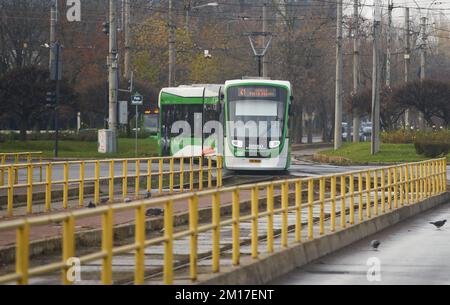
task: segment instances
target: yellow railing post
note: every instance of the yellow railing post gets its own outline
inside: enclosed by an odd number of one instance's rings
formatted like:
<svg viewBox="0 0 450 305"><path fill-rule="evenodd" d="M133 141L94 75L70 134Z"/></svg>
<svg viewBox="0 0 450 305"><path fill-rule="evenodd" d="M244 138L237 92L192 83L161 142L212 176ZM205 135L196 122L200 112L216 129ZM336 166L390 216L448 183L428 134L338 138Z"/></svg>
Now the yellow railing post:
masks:
<svg viewBox="0 0 450 305"><path fill-rule="evenodd" d="M30 214L32 213L32 207L33 187L33 165L30 163L28 163L27 168L27 213Z"/></svg>
<svg viewBox="0 0 450 305"><path fill-rule="evenodd" d="M388 186L388 209L391 210L392 208L392 168L388 168Z"/></svg>
<svg viewBox="0 0 450 305"><path fill-rule="evenodd" d="M354 178L355 180L354 174L350 174L349 179L350 197L350 202L349 204L350 216L349 222L352 226L353 225L355 221L354 208L354 195L355 197L354 191L355 193L354 184Z"/></svg>
<svg viewBox="0 0 450 305"><path fill-rule="evenodd" d="M392 168L394 169L394 208L397 209L398 207L399 188L398 172L398 168L396 167Z"/></svg>
<svg viewBox="0 0 450 305"><path fill-rule="evenodd" d="M169 186L170 194L172 194L174 190L174 158L171 158L170 161L170 171L169 182Z"/></svg>
<svg viewBox="0 0 450 305"><path fill-rule="evenodd" d="M164 214L164 230L165 234L164 235L165 239L164 252L164 259L163 278L163 282L167 285L173 284L173 201L170 200L165 203Z"/></svg>
<svg viewBox="0 0 450 305"><path fill-rule="evenodd" d="M340 218L340 224L341 228L345 228L346 226L346 177L347 176L343 175L341 177L341 199Z"/></svg>
<svg viewBox="0 0 450 305"><path fill-rule="evenodd" d="M74 257L75 253L74 231L75 227L75 220L73 216L68 216L63 223L63 232L62 259L66 266L62 270L62 283L65 285L71 285L75 279L72 275L68 274L69 268L71 267L70 263L70 259Z"/></svg>
<svg viewBox="0 0 450 305"><path fill-rule="evenodd" d="M162 159L159 159L159 163L158 168L159 172L158 177L158 185L159 193L160 195L163 191L163 170L164 162L163 164L164 159L160 158Z"/></svg>
<svg viewBox="0 0 450 305"><path fill-rule="evenodd" d="M100 163L98 160L95 162L94 177L95 175L94 188L94 203L95 205L99 205L100 203Z"/></svg>
<svg viewBox="0 0 450 305"><path fill-rule="evenodd" d="M13 170L13 166L9 166L8 169L8 193L7 206L8 216L11 217L13 216L13 206L14 190L13 175L14 177Z"/></svg>
<svg viewBox="0 0 450 305"><path fill-rule="evenodd" d="M358 174L358 191L359 195L358 204L358 216L359 222L362 222L364 220L363 207L363 174L364 173L360 172Z"/></svg>
<svg viewBox="0 0 450 305"><path fill-rule="evenodd" d="M135 197L138 198L139 198L140 186L140 167L141 165L140 160L136 160L135 169L135 176L136 174L135 181Z"/></svg>
<svg viewBox="0 0 450 305"><path fill-rule="evenodd" d="M152 161L150 158L147 162L147 192L150 194L152 190Z"/></svg>
<svg viewBox="0 0 450 305"><path fill-rule="evenodd" d="M84 207L84 195L85 177L85 163L83 160L80 164L79 181L80 179L79 186L79 208Z"/></svg>
<svg viewBox="0 0 450 305"><path fill-rule="evenodd" d="M128 161L126 160L123 161L123 165L122 172L123 170L122 181L122 198L124 199L127 197L128 193Z"/></svg>
<svg viewBox="0 0 450 305"><path fill-rule="evenodd" d="M233 218L232 233L232 261L233 265L235 266L239 265L240 259L240 208L239 189L234 189L232 196L232 220Z"/></svg>
<svg viewBox="0 0 450 305"><path fill-rule="evenodd" d="M146 214L145 205L141 205L136 208L135 217L136 217L135 232L135 241L137 248L135 255L135 281L134 279L136 285L144 285L145 269L145 250L146 228Z"/></svg>
<svg viewBox="0 0 450 305"><path fill-rule="evenodd" d="M212 259L213 263L212 268L212 272L216 273L220 271L220 227L221 229L220 222L220 193L216 192L213 196L212 222L213 226L213 240Z"/></svg>
<svg viewBox="0 0 450 305"><path fill-rule="evenodd" d="M420 173L420 192L419 199L420 201L424 199L425 199L426 188L424 178L424 172L425 174L424 166L423 162L421 162L419 167Z"/></svg>
<svg viewBox="0 0 450 305"><path fill-rule="evenodd" d="M259 195L259 191L257 186L256 186L251 189L251 216L252 214L251 226L252 230L251 235L251 254L252 258L256 259L258 256L258 213L259 206L258 205L259 201L258 197Z"/></svg>
<svg viewBox="0 0 450 305"><path fill-rule="evenodd" d="M376 170L374 170L374 179L373 183L374 187L373 186L374 192L374 215L377 216L379 215L379 211L378 196L378 171Z"/></svg>
<svg viewBox="0 0 450 305"><path fill-rule="evenodd" d="M51 207L52 193L52 164L50 163L48 163L46 169L46 187L45 204L45 208L46 212L47 212L51 211L52 205Z"/></svg>
<svg viewBox="0 0 450 305"><path fill-rule="evenodd" d="M398 186L399 192L399 198L400 206L404 206L404 195L403 190L404 192L403 177L403 170L402 166L399 166L398 168L399 178L399 182L398 180L399 188Z"/></svg>
<svg viewBox="0 0 450 305"><path fill-rule="evenodd" d="M198 199L197 195L193 195L193 196L189 198L189 226L191 234L190 237L190 276L192 281L197 280L198 275L197 269L198 235Z"/></svg>
<svg viewBox="0 0 450 305"><path fill-rule="evenodd" d="M39 160L39 177L41 183L43 180L43 172L42 159L42 155L40 155Z"/></svg>
<svg viewBox="0 0 450 305"><path fill-rule="evenodd" d="M217 156L217 165L216 163L217 168L216 173L217 171L217 187L222 187L222 173L223 161L223 157L221 156Z"/></svg>
<svg viewBox="0 0 450 305"><path fill-rule="evenodd" d="M314 231L313 224L314 226L313 219L314 197L314 181L315 180L311 179L308 182L308 237L311 241L314 237Z"/></svg>
<svg viewBox="0 0 450 305"><path fill-rule="evenodd" d="M297 242L301 242L302 218L302 182L298 180L295 184L295 197L296 215L295 236L296 243ZM271 210L273 213L273 200L272 203L272 210ZM272 229L273 227L273 216L272 218ZM270 252L273 252L273 241L272 244L272 251ZM273 234L272 237L273 239Z"/></svg>
<svg viewBox="0 0 450 305"><path fill-rule="evenodd" d="M29 259L29 224L25 220L24 224L17 228L16 239L17 239L16 244L16 273L21 277L17 281L17 285L28 285Z"/></svg>
<svg viewBox="0 0 450 305"><path fill-rule="evenodd" d="M4 174L5 176L4 168L2 167L0 170L0 186L3 186L5 181L4 181L5 179ZM1 166L4 166L6 162L6 155L1 155L0 167Z"/></svg>
<svg viewBox="0 0 450 305"><path fill-rule="evenodd" d="M18 171L19 171L18 167L15 167L14 176L14 184L18 184L18 175L19 177ZM14 164L18 164L19 162L19 155L17 154L15 154L14 160Z"/></svg>
<svg viewBox="0 0 450 305"><path fill-rule="evenodd" d="M386 202L385 198L386 194L385 177L385 171L383 168L381 171L381 177L380 175L381 183L381 213L384 214L386 210Z"/></svg>
<svg viewBox="0 0 450 305"><path fill-rule="evenodd" d="M281 243L282 247L287 247L288 245L288 208L289 200L288 202L289 190L289 184L285 181L281 186L281 192L282 220L282 234Z"/></svg>
<svg viewBox="0 0 450 305"><path fill-rule="evenodd" d="M102 250L105 254L105 256L102 260L102 264L101 277L102 283L106 285L110 285L113 283L112 278L112 269L113 247L113 210L110 206L107 211L102 215Z"/></svg>
<svg viewBox="0 0 450 305"><path fill-rule="evenodd" d="M448 159L444 158L444 166L443 170L444 178L443 176L444 182L443 180L444 186L444 190L442 191L446 192L447 190L447 160Z"/></svg>
<svg viewBox="0 0 450 305"><path fill-rule="evenodd" d="M415 203L417 203L420 199L421 195L421 191L420 174L420 164L415 163Z"/></svg>
<svg viewBox="0 0 450 305"><path fill-rule="evenodd" d="M331 195L330 193L331 199L331 205L330 218L331 216L330 225L330 230L331 232L335 232L336 228L336 189L337 179L335 175L334 174L331 178L331 184L330 188Z"/></svg>
<svg viewBox="0 0 450 305"><path fill-rule="evenodd" d="M114 160L111 160L109 163L109 176L110 174L109 181L109 202L112 203L114 202L114 182L115 178L114 169Z"/></svg>
<svg viewBox="0 0 450 305"><path fill-rule="evenodd" d="M69 163L67 162L65 162L63 166L63 178L64 182L63 187L63 208L66 209L68 208L68 201L69 183Z"/></svg>
<svg viewBox="0 0 450 305"><path fill-rule="evenodd" d="M322 235L325 233L325 227L324 225L325 219L325 179L326 178L322 177L319 182L319 195L320 207L319 226L319 234ZM287 214L286 217L287 219Z"/></svg>
<svg viewBox="0 0 450 305"><path fill-rule="evenodd" d="M268 218L267 225L267 252L269 253L273 253L274 249L274 234L273 230L274 226L274 198L273 200L274 189L273 184L271 184L267 186L267 199L266 197L267 205Z"/></svg>
<svg viewBox="0 0 450 305"><path fill-rule="evenodd" d="M405 167L405 201L407 205L409 204L410 200L410 180L409 169L409 165L408 163Z"/></svg>
<svg viewBox="0 0 450 305"><path fill-rule="evenodd" d="M370 219L371 217L371 177L371 171L369 170L367 171L366 172L366 215L367 219Z"/></svg>
<svg viewBox="0 0 450 305"><path fill-rule="evenodd" d="M208 159L208 188L211 188L212 186L212 157L209 156Z"/></svg>
<svg viewBox="0 0 450 305"><path fill-rule="evenodd" d="M201 191L203 188L203 157L199 157L199 169L198 186L199 184L198 189Z"/></svg>
<svg viewBox="0 0 450 305"><path fill-rule="evenodd" d="M193 157L190 157L190 162L189 169L190 167L189 180L190 178L189 186L190 184L189 188L191 192L194 191L194 164L193 166L194 161Z"/></svg>
<svg viewBox="0 0 450 305"><path fill-rule="evenodd" d="M184 157L181 157L180 160L180 172L179 177L180 183L179 181L180 188L180 192L183 192L184 190Z"/></svg>

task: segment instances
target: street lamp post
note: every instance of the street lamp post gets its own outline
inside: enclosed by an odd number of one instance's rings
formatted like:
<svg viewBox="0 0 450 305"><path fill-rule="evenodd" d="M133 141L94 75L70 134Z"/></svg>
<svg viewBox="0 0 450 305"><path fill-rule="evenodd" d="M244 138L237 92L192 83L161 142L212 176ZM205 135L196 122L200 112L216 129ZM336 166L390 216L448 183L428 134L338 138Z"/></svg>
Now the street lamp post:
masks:
<svg viewBox="0 0 450 305"><path fill-rule="evenodd" d="M206 4L201 5L192 7L190 5L190 0L189 3L185 8L186 12L185 21L185 29L187 33L189 33L189 29L190 13L191 10L198 9L205 7L215 7L219 6L219 3L215 2L211 2Z"/></svg>

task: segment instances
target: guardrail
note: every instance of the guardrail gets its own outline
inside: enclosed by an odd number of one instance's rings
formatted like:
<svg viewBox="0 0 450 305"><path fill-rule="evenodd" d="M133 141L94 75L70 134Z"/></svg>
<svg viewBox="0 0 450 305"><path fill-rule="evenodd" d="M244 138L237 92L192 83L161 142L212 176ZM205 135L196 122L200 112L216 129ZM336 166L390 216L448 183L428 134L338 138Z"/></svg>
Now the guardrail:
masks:
<svg viewBox="0 0 450 305"><path fill-rule="evenodd" d="M35 159L42 163L42 152L17 152L15 153L0 153L0 165L3 166L9 161L13 164L19 164L23 160L27 163L31 163ZM5 182L5 172L3 168L0 168L0 186L3 186ZM13 180L16 184L18 180L18 174L15 170ZM42 172L42 167L39 167L39 174L40 180L41 182L43 177Z"/></svg>
<svg viewBox="0 0 450 305"><path fill-rule="evenodd" d="M0 166L0 171L4 171L7 175L7 184L0 187L0 191L6 191L7 217L14 216L15 192L18 189L26 190L26 214L33 214L33 190L40 187L44 193L45 213L53 210L52 203L56 200L52 199L53 191L58 185L62 194L62 209L69 209L69 188L73 186L77 192L75 201L78 201L78 207L86 207L86 201L85 189L88 185L93 186L93 204L100 205L100 192L101 184L106 184L109 204L114 202L117 195L121 197L121 201L131 195L135 198L141 198L141 188L146 190L146 194L151 193L153 186L157 187L158 194L162 194L165 186L171 194L175 187L175 183L178 183L178 191L182 192L186 190L194 191L194 184L198 185L198 190L202 190L205 184L209 187L213 187L213 175L216 176L216 186L222 186L222 157L218 156L214 162L213 157L182 157L174 158L170 157L156 158L124 159L96 160L37 163L15 164ZM46 177L45 181L36 181L35 171L39 167L39 176L43 167ZM122 185L119 195L116 194L117 182ZM129 193L129 182L134 186L134 192ZM78 174L70 176L70 171L75 168ZM18 182L14 182L14 177L21 177ZM153 165L157 166L157 170L153 170ZM189 184L186 189L185 184Z"/></svg>
<svg viewBox="0 0 450 305"><path fill-rule="evenodd" d="M75 225L78 220L94 216L102 216L102 230L101 249L79 257L81 264L101 260L101 281L105 284L113 284L113 257L118 254L135 253L135 268L134 283L144 284L146 248L164 243L164 257L163 280L165 284L172 284L174 280L174 241L186 237L190 238L190 278L193 282L198 278L197 255L199 246L198 233L212 231L212 272L219 272L221 256L220 249L221 227L232 226L232 263L239 266L241 241L240 230L242 223L247 221L251 222L251 254L254 259L258 259L259 251L264 251L258 244L262 236L267 240L267 253L274 252L274 216L281 215L281 248L289 247L289 211L296 214L294 226L296 244L302 241L302 212L307 214L307 239L312 240L316 234L322 235L345 227L408 205L416 204L425 199L446 192L446 158L427 161L311 178L301 178L214 189L193 193L164 197L136 203L105 206L94 210L84 210L44 217L38 217L0 223L0 232L15 230L17 238L15 272L0 276L0 283L14 282L27 285L30 277L61 271L62 275L61 279L64 284L71 284L67 274L71 266L67 262L75 256ZM29 268L29 234L33 227L58 222L63 224L61 260L48 264ZM114 235L113 218L119 212L135 210L135 243L114 247ZM164 204L164 228L163 235L158 237L158 232L150 232L151 239L146 239L146 208L157 206ZM180 201L189 203L189 228L175 231L173 204ZM199 200L202 197L212 198L212 218L208 224L199 224ZM251 212L247 215L240 215L240 192L244 190L251 190ZM226 220L221 214L221 196L225 194L232 195L232 216ZM267 232L265 236L258 235L258 223L264 218L267 222ZM267 194L265 211L259 211L261 190ZM281 191L281 202L274 205L274 191L278 187ZM329 227L325 227L325 207L328 203L330 210ZM313 218L313 211L316 206L320 211L318 220ZM340 222L336 211L340 201ZM305 201L302 197L305 191L307 195ZM340 182L340 196L337 188ZM308 187L303 192L303 186ZM355 198L358 203L355 207Z"/></svg>

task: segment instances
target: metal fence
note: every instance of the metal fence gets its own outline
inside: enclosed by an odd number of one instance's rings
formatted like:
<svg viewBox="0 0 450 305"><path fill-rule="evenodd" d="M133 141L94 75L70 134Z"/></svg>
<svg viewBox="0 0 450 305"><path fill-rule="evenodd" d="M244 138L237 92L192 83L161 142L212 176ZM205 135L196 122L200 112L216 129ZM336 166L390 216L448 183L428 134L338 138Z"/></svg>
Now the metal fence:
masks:
<svg viewBox="0 0 450 305"><path fill-rule="evenodd" d="M102 230L101 249L79 257L81 264L101 260L101 281L105 284L113 284L113 256L126 253L135 253L135 268L134 283L143 285L145 278L145 253L151 250L152 246L164 244L164 256L163 279L165 284L172 284L174 280L174 241L181 238L190 238L190 280L195 281L198 277L198 265L199 233L208 231L212 233L212 272L219 272L221 264L221 228L232 225L232 264L236 266L240 265L240 250L241 244L240 227L245 222L251 222L251 256L258 260L259 253L264 251L260 245L262 237L266 240L266 253L274 252L274 216L281 216L281 249L289 246L288 232L295 235L295 243L302 243L302 235L311 241L316 236L341 229L405 206L419 203L425 199L446 192L446 158L427 161L311 178L301 178L214 189L153 199L144 202L106 206L93 210L76 211L71 213L63 213L50 217L38 217L0 223L0 232L16 230L16 272L0 276L0 283L15 282L19 284L27 284L30 277L55 272L62 272L61 281L65 284L71 284L66 275L70 267L66 262L75 255L75 226L78 220L96 215L102 218ZM61 259L56 262L29 268L29 234L33 227L60 221L63 225ZM113 217L122 211L135 211L135 238L133 243L121 246L114 246L114 234ZM157 206L164 205L164 229L162 237L146 230L146 208ZM174 222L174 204L180 201L187 202L189 210L189 227L177 231ZM199 223L199 199L207 197L212 202L212 217L207 223ZM251 191L251 212L246 215L240 215L240 193L247 190ZM221 195L232 195L232 216L227 218L221 214ZM266 220L267 229L263 236L257 231L260 219ZM307 215L306 235L302 234L302 214ZM280 202L274 202L275 190L280 196ZM313 217L313 211L316 207L319 212L319 217ZM295 215L295 223L288 216L292 211ZM325 218L325 206L330 212L329 218ZM261 210L261 199L265 204L265 209ZM260 194L266 194L265 200Z"/></svg>
<svg viewBox="0 0 450 305"><path fill-rule="evenodd" d="M5 183L5 171L3 166L8 163L14 164L25 163L32 163L34 159L42 164L42 152L18 152L14 153L0 153L0 186L3 186ZM16 184L18 180L18 174L15 170L13 180ZM42 167L39 167L39 176L41 182L43 177L42 172Z"/></svg>
<svg viewBox="0 0 450 305"><path fill-rule="evenodd" d="M99 160L14 164L0 166L0 172L5 172L7 177L6 183L0 186L0 193L6 201L7 217L15 216L16 206L21 206L24 202L19 203L17 193L21 193L23 199L26 203L26 213L31 214L35 205L34 197L40 192L46 213L59 208L64 209L72 207L85 207L88 195L86 191L89 186L92 203L98 206L101 202L101 187L104 186L106 195L105 201L112 203L116 201L122 202L127 198L131 199L148 198L154 188L157 194L187 191L202 190L204 186L210 187L222 185L222 156L214 157L177 157ZM43 169L45 176L44 182L40 178Z"/></svg>

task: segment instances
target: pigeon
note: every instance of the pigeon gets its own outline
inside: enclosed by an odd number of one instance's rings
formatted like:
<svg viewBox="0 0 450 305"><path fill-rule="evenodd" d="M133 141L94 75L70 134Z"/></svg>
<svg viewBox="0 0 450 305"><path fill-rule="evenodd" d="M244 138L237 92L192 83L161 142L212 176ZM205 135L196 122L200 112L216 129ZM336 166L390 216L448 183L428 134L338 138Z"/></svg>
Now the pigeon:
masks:
<svg viewBox="0 0 450 305"><path fill-rule="evenodd" d="M439 229L440 228L446 224L447 220L440 220L442 221L430 222L430 224L431 224L435 226L435 227Z"/></svg>
<svg viewBox="0 0 450 305"><path fill-rule="evenodd" d="M377 250L381 243L381 242L377 240L373 240L370 244L373 249L376 250Z"/></svg>
<svg viewBox="0 0 450 305"><path fill-rule="evenodd" d="M125 198L124 201L125 203L129 203L133 201L129 198Z"/></svg>
<svg viewBox="0 0 450 305"><path fill-rule="evenodd" d="M96 206L91 200L88 205L88 208L93 209L91 208L96 208Z"/></svg>
<svg viewBox="0 0 450 305"><path fill-rule="evenodd" d="M146 199L153 197L152 196L151 192L147 192L145 196Z"/></svg>
<svg viewBox="0 0 450 305"><path fill-rule="evenodd" d="M152 209L148 209L146 212L146 216L162 216L164 213L165 212L161 209L156 208Z"/></svg>
<svg viewBox="0 0 450 305"><path fill-rule="evenodd" d="M110 200L107 198L102 198L101 201L102 204L104 204L108 202Z"/></svg>

